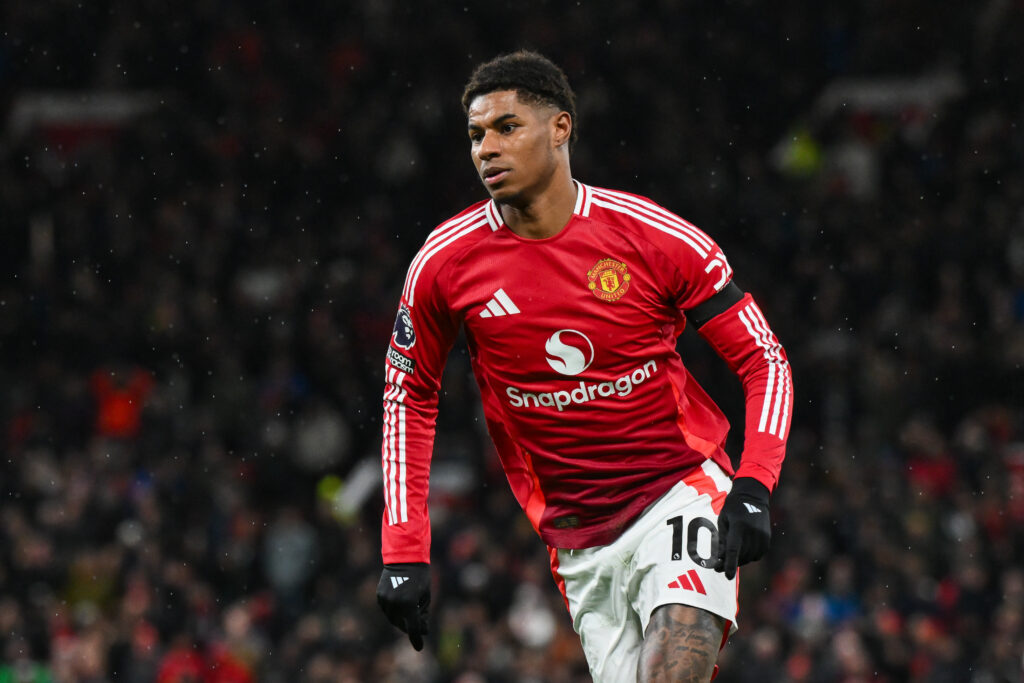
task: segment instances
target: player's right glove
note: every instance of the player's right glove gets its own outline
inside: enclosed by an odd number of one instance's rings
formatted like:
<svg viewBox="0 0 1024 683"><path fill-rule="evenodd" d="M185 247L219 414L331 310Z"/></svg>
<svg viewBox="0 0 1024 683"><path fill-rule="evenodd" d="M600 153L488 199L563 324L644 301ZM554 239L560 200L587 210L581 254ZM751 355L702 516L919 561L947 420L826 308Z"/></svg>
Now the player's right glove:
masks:
<svg viewBox="0 0 1024 683"><path fill-rule="evenodd" d="M423 637L428 634L428 611L430 600L430 577L429 564L424 563L385 564L377 589L377 600L388 619L393 625L408 634L411 643L417 651L423 650Z"/></svg>
<svg viewBox="0 0 1024 683"><path fill-rule="evenodd" d="M723 572L728 580L734 578L738 566L758 560L767 552L771 537L769 506L770 491L760 482L750 477L741 477L734 480L732 489L725 499L718 521L718 562L715 570Z"/></svg>

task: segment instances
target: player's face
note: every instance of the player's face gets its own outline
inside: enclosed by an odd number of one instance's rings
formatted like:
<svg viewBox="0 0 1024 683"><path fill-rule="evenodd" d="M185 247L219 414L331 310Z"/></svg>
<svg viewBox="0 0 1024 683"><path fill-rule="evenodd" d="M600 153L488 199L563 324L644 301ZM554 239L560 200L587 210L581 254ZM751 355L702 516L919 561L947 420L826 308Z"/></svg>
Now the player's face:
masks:
<svg viewBox="0 0 1024 683"><path fill-rule="evenodd" d="M478 173L491 196L498 201L511 204L527 203L548 185L557 168L559 147L565 143L565 134L558 126L559 111L554 107L520 101L515 91L498 91L476 97L470 104L468 112L468 132L471 143L471 155Z"/></svg>

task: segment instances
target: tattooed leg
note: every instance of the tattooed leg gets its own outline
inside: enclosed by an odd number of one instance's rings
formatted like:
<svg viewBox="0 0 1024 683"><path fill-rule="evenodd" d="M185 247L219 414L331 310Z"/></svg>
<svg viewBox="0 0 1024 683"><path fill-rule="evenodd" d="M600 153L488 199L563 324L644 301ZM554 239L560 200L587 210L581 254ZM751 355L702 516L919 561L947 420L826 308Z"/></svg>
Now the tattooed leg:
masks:
<svg viewBox="0 0 1024 683"><path fill-rule="evenodd" d="M711 679L723 634L725 620L718 616L697 608L678 604L662 605L654 610L642 644L637 675L637 683L708 683Z"/></svg>

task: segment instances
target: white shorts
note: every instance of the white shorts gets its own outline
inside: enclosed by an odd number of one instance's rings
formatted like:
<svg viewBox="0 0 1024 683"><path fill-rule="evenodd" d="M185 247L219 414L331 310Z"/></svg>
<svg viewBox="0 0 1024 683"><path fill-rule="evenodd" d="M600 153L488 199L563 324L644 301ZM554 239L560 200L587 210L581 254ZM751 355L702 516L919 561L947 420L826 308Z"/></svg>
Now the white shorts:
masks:
<svg viewBox="0 0 1024 683"><path fill-rule="evenodd" d="M595 682L635 681L643 637L654 608L668 604L683 604L703 609L727 620L727 636L736 631L738 574L733 581L711 568L716 547L717 517L732 482L715 462L709 460L650 505L620 537L608 545L582 549L551 549L553 575L563 593Z"/></svg>

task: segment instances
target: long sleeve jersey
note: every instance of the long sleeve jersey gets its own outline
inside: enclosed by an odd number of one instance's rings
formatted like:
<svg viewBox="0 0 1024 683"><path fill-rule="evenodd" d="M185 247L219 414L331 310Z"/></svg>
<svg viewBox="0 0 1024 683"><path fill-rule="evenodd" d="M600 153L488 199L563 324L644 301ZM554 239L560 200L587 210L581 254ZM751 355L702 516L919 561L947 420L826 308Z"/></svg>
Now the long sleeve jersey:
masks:
<svg viewBox="0 0 1024 683"><path fill-rule="evenodd" d="M652 502L708 458L733 475L732 463L723 448L729 424L720 409L687 371L675 347L686 323L685 312L706 301L729 283L733 272L719 246L703 231L643 196L577 184L577 202L571 219L559 233L547 239L524 239L507 228L494 201L479 202L434 229L408 269L386 363L382 456L385 502L382 531L384 562L429 562L428 482L442 369L460 328L464 329L488 429L516 499L543 540L551 547L582 548L610 543ZM746 397L745 445L737 475L754 477L772 490L778 481L793 404L791 375L786 355L750 294L698 329L741 379Z"/></svg>

